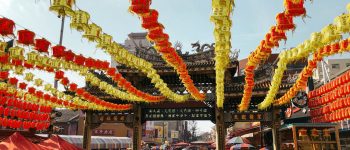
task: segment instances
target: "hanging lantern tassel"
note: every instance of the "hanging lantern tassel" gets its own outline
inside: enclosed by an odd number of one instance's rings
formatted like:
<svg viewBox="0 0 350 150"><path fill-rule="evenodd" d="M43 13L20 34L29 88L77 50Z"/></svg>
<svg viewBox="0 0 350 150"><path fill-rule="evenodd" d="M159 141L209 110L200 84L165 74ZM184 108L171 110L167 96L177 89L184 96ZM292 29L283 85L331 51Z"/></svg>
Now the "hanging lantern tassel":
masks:
<svg viewBox="0 0 350 150"><path fill-rule="evenodd" d="M75 10L73 17L71 18L71 22L70 27L79 31L85 31L89 29L88 20L89 22L90 16L87 12L81 10L77 10L76 12Z"/></svg>
<svg viewBox="0 0 350 150"><path fill-rule="evenodd" d="M100 27L97 25L93 23L91 24L90 24L88 29L86 31L85 29L85 34L82 36L87 39L91 42L99 42L100 40L100 35L102 30L101 27Z"/></svg>
<svg viewBox="0 0 350 150"><path fill-rule="evenodd" d="M51 3L51 7L50 5L49 10L54 12L58 14L60 16L66 15L71 16L75 15L74 14L74 10L73 12L72 6L75 4L75 0L52 0Z"/></svg>

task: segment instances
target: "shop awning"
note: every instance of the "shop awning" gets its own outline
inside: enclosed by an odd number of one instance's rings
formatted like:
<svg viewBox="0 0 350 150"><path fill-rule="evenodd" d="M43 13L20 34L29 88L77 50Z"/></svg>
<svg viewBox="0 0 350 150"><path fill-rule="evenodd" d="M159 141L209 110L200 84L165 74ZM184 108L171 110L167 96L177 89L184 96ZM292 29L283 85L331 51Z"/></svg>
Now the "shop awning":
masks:
<svg viewBox="0 0 350 150"><path fill-rule="evenodd" d="M83 149L79 148L76 146L66 141L60 137L56 135L53 135L52 137L38 144L39 145L48 149L55 150L81 150Z"/></svg>
<svg viewBox="0 0 350 150"><path fill-rule="evenodd" d="M113 149L126 148L130 148L132 143L132 142L131 138L125 137L114 137L96 136L92 136L91 143L91 148L94 149ZM81 148L83 147L83 136L79 135L58 135L62 138L68 142L72 144Z"/></svg>

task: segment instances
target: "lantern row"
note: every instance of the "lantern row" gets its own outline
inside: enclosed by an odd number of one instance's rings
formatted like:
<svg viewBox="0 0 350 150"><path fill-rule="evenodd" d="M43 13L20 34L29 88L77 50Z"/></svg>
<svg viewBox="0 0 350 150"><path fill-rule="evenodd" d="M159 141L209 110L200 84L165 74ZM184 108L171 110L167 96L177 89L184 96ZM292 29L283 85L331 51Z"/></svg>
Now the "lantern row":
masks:
<svg viewBox="0 0 350 150"><path fill-rule="evenodd" d="M319 88L309 92L308 96L310 100L308 104L309 108L311 108L310 112L311 120L314 122L336 122L347 119L350 119L350 99L348 96L350 93L350 87L349 83L350 79L350 71L348 71L343 74L330 82L324 85Z"/></svg>
<svg viewBox="0 0 350 150"><path fill-rule="evenodd" d="M113 79L119 79L115 80L119 87L121 87L130 93L136 95L141 98L145 99L145 101L152 102L157 102L162 100L165 98L162 96L153 96L143 92L135 88L132 84L120 75L122 74L117 73L115 68L111 67L109 63L105 61L97 60L91 58L87 58L81 55L77 55L70 50L66 51L66 47L59 45L52 47L52 55L55 57L64 59L64 60L73 62L82 66L88 67L90 69L97 69L107 71L108 69L108 75ZM31 31L27 30L19 30L18 33L18 43L26 45L34 45L34 49L40 52L48 53L48 50L51 43L44 38L40 39L34 39L35 33ZM0 26L5 26L9 24L13 24L15 23L11 20L4 18L0 19ZM3 36L13 34L13 29L14 25L12 27L6 30L2 28L0 30L3 34ZM4 50L6 46L6 43L0 43L1 50ZM18 53L25 50L20 48L16 47L18 49ZM117 78L113 77L117 76Z"/></svg>
<svg viewBox="0 0 350 150"><path fill-rule="evenodd" d="M80 107L80 109L84 109L103 110L119 110L117 111L131 109L131 105L129 104L126 105L114 104L107 102L104 101L95 96L92 95L83 89L81 88L77 88L77 84L73 83L70 83L69 79L66 77L64 77L64 72L59 70L55 72L55 79L59 81L63 85L67 87L68 86L69 86L69 90L76 93L76 95L88 101L88 103L87 103L83 101L79 98L75 97L74 98L70 96L66 95L62 92L58 91L58 90L54 88L53 89L51 84L46 84L44 88L46 90L56 94L61 98L65 97L66 101L71 100L79 106L83 106L82 108ZM33 79L34 75L31 73L27 73L24 79L28 81L33 81ZM36 86L42 86L42 84L43 80L38 78L34 80ZM45 100L51 100L50 96L49 98L45 98ZM43 70L45 69L39 67L38 69ZM28 63L33 66L35 65ZM26 68L29 69L31 68Z"/></svg>
<svg viewBox="0 0 350 150"><path fill-rule="evenodd" d="M314 54L313 60L309 60L308 64L302 71L299 75L298 79L297 79L295 84L280 98L274 102L274 105L282 105L287 103L295 96L298 91L303 90L306 88L308 78L313 75L313 69L317 68L317 63L323 59L323 57L325 57L336 54L350 51L349 41L350 39L346 39L339 42L322 47L324 48L319 48Z"/></svg>
<svg viewBox="0 0 350 150"><path fill-rule="evenodd" d="M295 29L295 26L293 22L293 17L301 16L306 14L306 11L304 7L304 0L297 1L293 0L284 0L284 4L285 10L284 12L280 13L276 16L277 25L271 27L269 33L265 34L265 39L261 41L259 46L248 56L248 60L247 64L245 68L245 83L243 95L241 103L239 106L239 111L244 111L248 109L252 95L252 93L254 86L254 70L260 63L268 58L272 52L271 49L279 46L279 41L283 39L285 40L287 39L285 33L286 31Z"/></svg>
<svg viewBox="0 0 350 150"><path fill-rule="evenodd" d="M157 51L168 64L172 66L179 75L180 78L186 89L191 95L194 99L199 100L205 100L205 94L201 93L194 85L193 81L188 73L186 65L182 58L177 54L176 50L172 47L172 43L170 43L168 34L164 33L164 28L162 24L158 22L158 15L159 15L158 11L154 9L150 9L151 0L131 0L131 5L129 8L130 11L136 14L141 18L142 22L142 27L148 30L147 39L155 43L155 48Z"/></svg>
<svg viewBox="0 0 350 150"><path fill-rule="evenodd" d="M230 16L231 13L234 5L234 1L232 0L223 0L225 1L217 0L213 0L212 3L212 14L210 20L214 23L215 27L214 29L215 45L215 61L216 83L216 99L217 107L222 108L223 106L225 97L224 96L224 85L225 71L230 62L229 53L230 55L231 45L231 33L230 28L231 30L232 22Z"/></svg>
<svg viewBox="0 0 350 150"><path fill-rule="evenodd" d="M21 70L19 71L15 71L15 73L20 74L24 73L23 72L24 68L23 66L27 67L27 69L32 68L38 60L45 61L41 63L46 64L45 60L48 61L48 57L47 59L37 59L34 57L30 57L34 59L31 61L35 63L30 65L30 61L25 61L23 55L23 51L21 52L17 50L20 49L24 49L19 47L14 47L9 49L10 53L10 57L12 58L12 65L16 68L23 68L18 70ZM88 100L89 101L94 103L98 105L87 105L90 106L94 106L98 108L96 109L103 110L107 110L105 109L112 110L126 110L131 108L131 106L129 105L125 105L125 106L109 103L101 100L95 97L90 96ZM1 58L2 68L3 69L11 69L12 67L9 63L8 65L9 60L8 56L4 57L7 54L3 54ZM60 77L64 74L60 71L59 70L56 74L55 78L57 79L61 79ZM64 83L68 84L69 82L68 78L62 78L62 82L64 85ZM40 85L42 84L42 80L34 80L36 81L36 85ZM30 76L26 76L28 80L30 80ZM21 64L24 60L26 65ZM42 66L38 68L43 68L43 65L40 65ZM75 85L76 87L76 84L72 84L71 86ZM50 68L55 68L51 66L50 66ZM30 54L29 52L28 55ZM14 69L17 70L19 69ZM40 84L38 83L41 82Z"/></svg>
<svg viewBox="0 0 350 150"><path fill-rule="evenodd" d="M279 54L279 60L277 64L274 75L271 82L271 86L269 89L268 93L265 98L264 101L259 104L259 109L265 109L270 106L273 102L281 84L284 72L287 70L287 65L293 62L306 58L312 53L318 49L328 44L341 40L342 37L341 34L350 32L350 20L349 13L335 17L334 23L326 26L319 32L315 32L311 34L310 39L306 40L294 48L284 51ZM347 5L350 6L350 4ZM347 10L350 11L350 9Z"/></svg>
<svg viewBox="0 0 350 150"><path fill-rule="evenodd" d="M182 102L188 100L190 97L190 95L182 95L174 93L160 77L156 70L154 69L152 64L149 62L134 55L124 48L119 44L113 41L112 36L102 32L102 28L94 23L89 24L89 20L90 16L87 12L80 10L73 10L71 6L75 3L69 3L64 1L58 0L53 0L53 3L51 3L50 10L51 10L62 15L66 15L71 17L71 22L70 27L79 31L84 32L83 37L91 41L98 43L97 47L102 49L109 54L119 63L127 66L133 68L135 68L146 74L151 81L157 89L159 89L160 93L169 99L178 102Z"/></svg>

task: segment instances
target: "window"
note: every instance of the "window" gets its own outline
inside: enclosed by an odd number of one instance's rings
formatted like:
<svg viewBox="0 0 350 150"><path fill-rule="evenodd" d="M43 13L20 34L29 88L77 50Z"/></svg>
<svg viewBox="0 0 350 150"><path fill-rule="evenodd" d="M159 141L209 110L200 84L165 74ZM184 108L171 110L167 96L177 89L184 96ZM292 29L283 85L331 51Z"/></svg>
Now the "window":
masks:
<svg viewBox="0 0 350 150"><path fill-rule="evenodd" d="M350 65L350 63L346 63L346 67L349 67Z"/></svg>
<svg viewBox="0 0 350 150"><path fill-rule="evenodd" d="M332 64L332 69L339 69L340 67L340 65L338 64Z"/></svg>

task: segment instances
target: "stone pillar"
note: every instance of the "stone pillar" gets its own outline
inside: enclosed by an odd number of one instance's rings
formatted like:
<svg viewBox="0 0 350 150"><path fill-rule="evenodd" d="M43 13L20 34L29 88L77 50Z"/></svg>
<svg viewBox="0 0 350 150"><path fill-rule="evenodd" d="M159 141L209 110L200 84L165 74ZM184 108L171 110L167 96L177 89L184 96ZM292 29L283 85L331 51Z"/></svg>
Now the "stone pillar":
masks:
<svg viewBox="0 0 350 150"><path fill-rule="evenodd" d="M86 150L90 150L91 148L91 143L92 131L91 127L92 117L92 111L87 111L86 113L84 127L83 144L83 149Z"/></svg>
<svg viewBox="0 0 350 150"><path fill-rule="evenodd" d="M224 112L223 108L217 108L216 106L215 111L216 127L216 149L219 150L225 150L225 142L226 130L224 122Z"/></svg>
<svg viewBox="0 0 350 150"><path fill-rule="evenodd" d="M141 150L142 131L141 116L141 108L139 104L134 104L134 110L133 127L133 150Z"/></svg>

